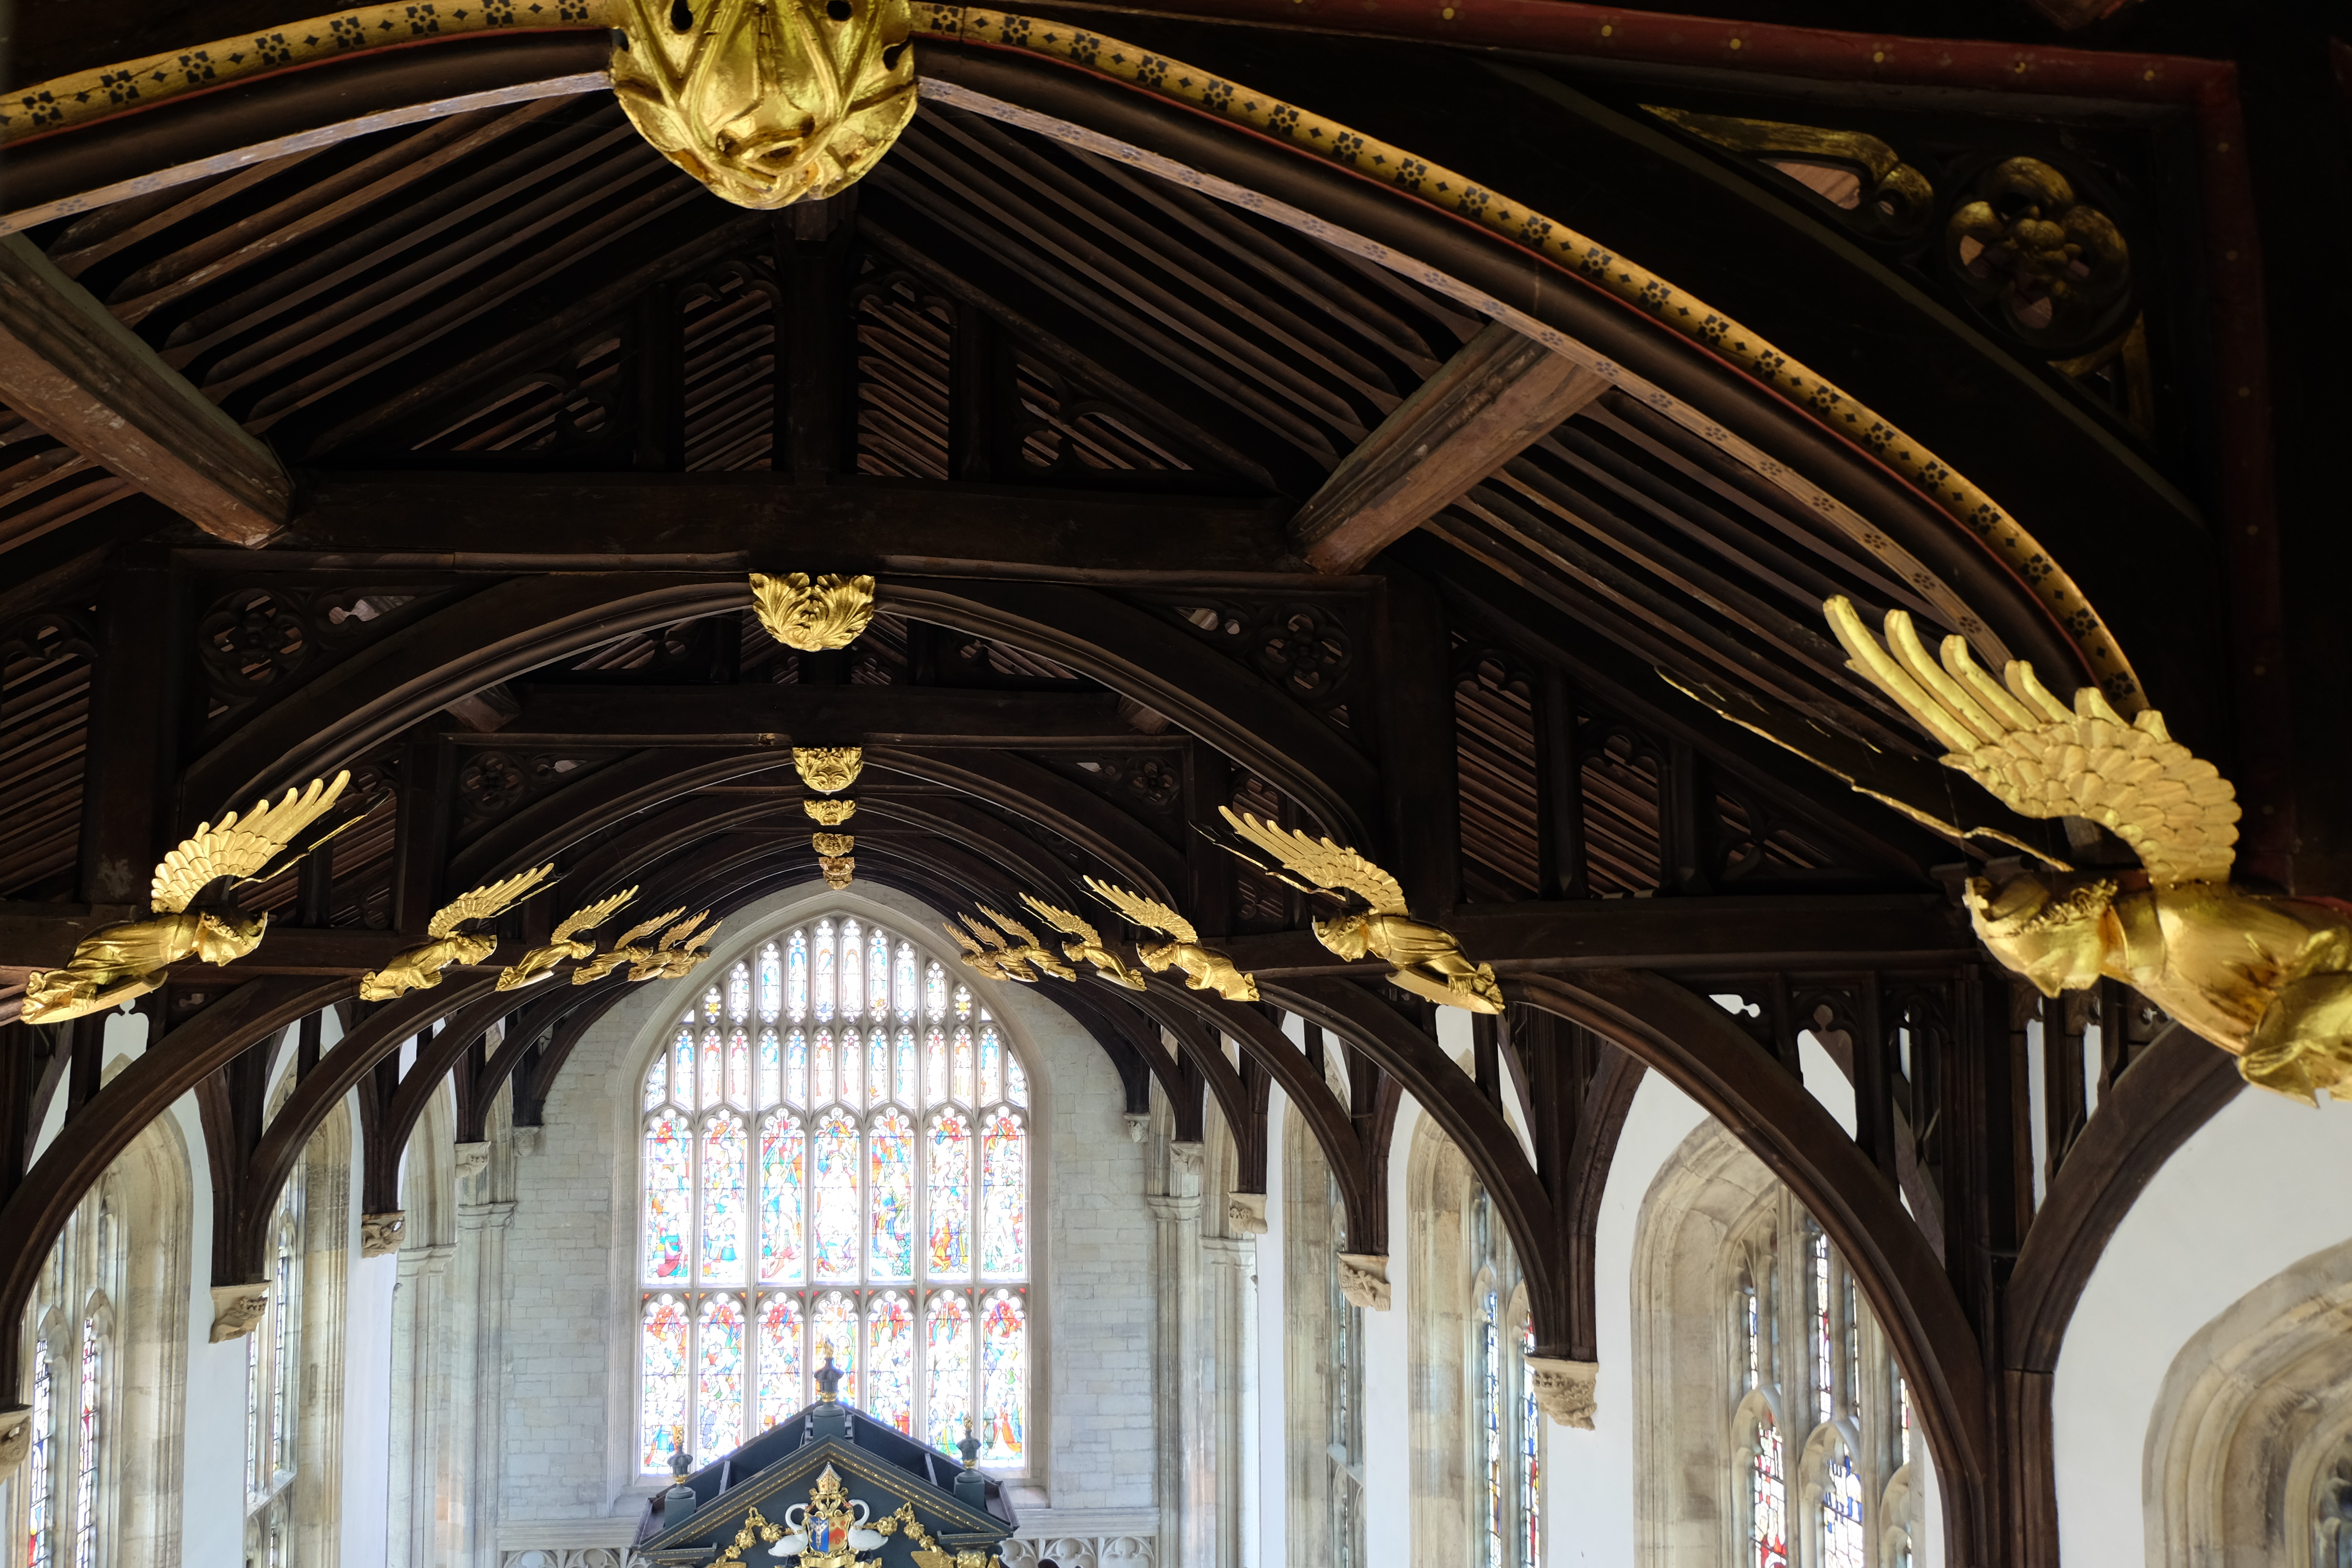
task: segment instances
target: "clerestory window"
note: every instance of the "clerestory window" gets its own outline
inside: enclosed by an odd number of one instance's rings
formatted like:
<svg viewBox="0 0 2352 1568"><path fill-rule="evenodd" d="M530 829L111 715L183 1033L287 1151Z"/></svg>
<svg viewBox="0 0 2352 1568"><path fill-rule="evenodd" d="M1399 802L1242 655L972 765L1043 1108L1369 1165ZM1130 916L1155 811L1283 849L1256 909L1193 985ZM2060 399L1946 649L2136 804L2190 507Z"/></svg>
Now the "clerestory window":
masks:
<svg viewBox="0 0 2352 1568"><path fill-rule="evenodd" d="M840 1398L950 1453L971 1423L990 1468L1023 1468L1028 1409L1030 1100L1027 1073L1004 1028L936 958L884 927L841 915L781 933L686 1005L642 1081L638 1430L640 1471L663 1475L678 1449L713 1459L801 1409L813 1397L813 1373L828 1359L843 1372Z"/></svg>

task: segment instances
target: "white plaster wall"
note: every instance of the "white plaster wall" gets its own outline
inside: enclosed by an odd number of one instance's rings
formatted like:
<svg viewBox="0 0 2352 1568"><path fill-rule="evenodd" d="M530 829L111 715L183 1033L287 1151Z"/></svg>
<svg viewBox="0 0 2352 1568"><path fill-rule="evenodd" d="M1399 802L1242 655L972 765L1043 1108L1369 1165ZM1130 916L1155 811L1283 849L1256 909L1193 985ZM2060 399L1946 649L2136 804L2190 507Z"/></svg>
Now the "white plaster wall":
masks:
<svg viewBox="0 0 2352 1568"><path fill-rule="evenodd" d="M634 1521L651 1489L634 1477L635 1153L637 1079L644 1061L682 1004L775 929L820 911L846 910L918 936L936 929L939 913L893 890L861 884L841 894L813 881L730 916L711 963L686 984L640 986L581 1040L548 1101L542 1149L517 1159L517 1209L508 1247L509 1400L499 1541L510 1549L533 1543L532 1521ZM1027 1047L1036 1117L1042 1224L1033 1228L1033 1279L1041 1310L1033 1321L1033 1355L1050 1393L1032 1419L1033 1486L1053 1510L1150 1510L1153 1500L1151 1222L1142 1202L1145 1150L1127 1138L1120 1082L1098 1047L1056 1006L1019 986L972 981L975 991Z"/></svg>
<svg viewBox="0 0 2352 1568"><path fill-rule="evenodd" d="M2112 1237L2074 1313L2055 1369L2053 1414L2061 1551L2067 1568L2137 1568L2156 1559L2144 1525L2144 1475L2151 1415L2175 1358L2187 1340L2245 1293L2301 1259L2352 1237L2352 1109L2331 1105L2317 1112L2268 1093L2250 1089L2236 1098L2162 1166Z"/></svg>
<svg viewBox="0 0 2352 1568"><path fill-rule="evenodd" d="M1642 1205L1660 1170L1707 1116L1704 1110L1660 1075L1650 1071L1638 1087L1613 1156L1595 1235L1597 1376L1595 1428L1588 1432L1548 1422L1543 1557L1549 1565L1626 1565L1635 1557L1633 1297L1633 1250Z"/></svg>

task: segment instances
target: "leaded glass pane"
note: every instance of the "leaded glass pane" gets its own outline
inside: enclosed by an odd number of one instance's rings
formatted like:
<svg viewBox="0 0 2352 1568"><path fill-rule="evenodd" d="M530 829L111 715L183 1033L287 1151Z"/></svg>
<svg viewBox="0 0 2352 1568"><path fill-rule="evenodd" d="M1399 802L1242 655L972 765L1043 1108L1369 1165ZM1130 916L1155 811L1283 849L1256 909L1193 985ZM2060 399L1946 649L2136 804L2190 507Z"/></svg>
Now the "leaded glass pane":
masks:
<svg viewBox="0 0 2352 1568"><path fill-rule="evenodd" d="M822 1280L855 1280L859 1266L859 1137L856 1123L839 1108L827 1111L816 1124L812 1148L814 1212L811 1247L814 1278Z"/></svg>
<svg viewBox="0 0 2352 1568"><path fill-rule="evenodd" d="M787 1016L796 1021L804 1017L808 1009L809 967L807 942L803 933L795 931L789 939L785 964L785 996Z"/></svg>
<svg viewBox="0 0 2352 1568"><path fill-rule="evenodd" d="M759 1375L758 1428L763 1431L796 1413L806 1403L803 1353L805 1323L800 1299L793 1294L772 1294L763 1299L760 1313L757 1346Z"/></svg>
<svg viewBox="0 0 2352 1568"><path fill-rule="evenodd" d="M969 1303L962 1291L932 1291L926 1307L926 1346L927 1441L943 1452L954 1452L971 1416L972 1363L972 1321Z"/></svg>
<svg viewBox="0 0 2352 1568"><path fill-rule="evenodd" d="M861 1090L863 1052L858 1030L845 1027L841 1034L838 1048L839 1097L842 1102L854 1110L862 1109L864 1101Z"/></svg>
<svg viewBox="0 0 2352 1568"><path fill-rule="evenodd" d="M925 1079L924 1100L926 1106L936 1105L946 1098L948 1082L946 1045L944 1034L935 1026L927 1032L925 1046Z"/></svg>
<svg viewBox="0 0 2352 1568"><path fill-rule="evenodd" d="M42 1339L36 1341L31 1410L31 1445L27 1459L28 1516L27 1568L53 1568L55 1531L54 1486L55 1438L54 1384L48 1341Z"/></svg>
<svg viewBox="0 0 2352 1568"><path fill-rule="evenodd" d="M718 1105L722 1096L724 1079L721 1036L714 1026L704 1032L700 1049L697 1104L699 1109L707 1110Z"/></svg>
<svg viewBox="0 0 2352 1568"><path fill-rule="evenodd" d="M1831 1267L1829 1247L1825 1235L1809 1228L1808 1237L1811 1281L1811 1339L1814 1399L1817 1421L1827 1422L1835 1415L1833 1393L1833 1342L1831 1320Z"/></svg>
<svg viewBox="0 0 2352 1568"><path fill-rule="evenodd" d="M898 944L893 973L894 1010L901 1023L912 1019L919 1005L917 956L911 943L902 940Z"/></svg>
<svg viewBox="0 0 2352 1568"><path fill-rule="evenodd" d="M764 1110L774 1108L782 1095L782 1062L780 1043L775 1030L767 1027L760 1032L757 1051L758 1109Z"/></svg>
<svg viewBox="0 0 2352 1568"><path fill-rule="evenodd" d="M858 921L850 918L842 923L839 941L838 996L840 1012L845 1018L855 1018L862 1014L865 999L862 926Z"/></svg>
<svg viewBox="0 0 2352 1568"><path fill-rule="evenodd" d="M1025 1071L1017 1057L1008 1049L1005 1055L1006 1099L1014 1105L1024 1108L1029 1105L1029 1089Z"/></svg>
<svg viewBox="0 0 2352 1568"><path fill-rule="evenodd" d="M1487 1289L1480 1293L1477 1420L1481 1458L1484 1525L1482 1560L1491 1568L1504 1568L1505 1465L1501 1425L1503 1412L1500 1382L1500 1355L1496 1292Z"/></svg>
<svg viewBox="0 0 2352 1568"><path fill-rule="evenodd" d="M910 1436L913 1430L914 1381L914 1336L911 1307L905 1293L892 1289L877 1294L869 1303L866 1358L863 1373L864 1400L860 1403L866 1413Z"/></svg>
<svg viewBox="0 0 2352 1568"><path fill-rule="evenodd" d="M1532 1361L1537 1348L1530 1319L1522 1322L1519 1348L1519 1485L1521 1517L1518 1533L1519 1568L1539 1568L1542 1562L1540 1524L1542 1468L1540 1452L1543 1418L1536 1396L1536 1382Z"/></svg>
<svg viewBox="0 0 2352 1568"><path fill-rule="evenodd" d="M645 1185L645 1226L644 1253L646 1280L657 1283L685 1280L687 1273L686 1244L688 1232L691 1195L690 1157L680 1115L667 1107L649 1119L646 1125L644 1156Z"/></svg>
<svg viewBox="0 0 2352 1568"><path fill-rule="evenodd" d="M891 990L889 967L891 955L890 940L887 932L877 926L870 936L867 959L867 1011L870 1021L880 1023L886 1020L890 1011Z"/></svg>
<svg viewBox="0 0 2352 1568"><path fill-rule="evenodd" d="M980 1035L979 1076L979 1102L985 1104L1003 1099L999 1043L996 1032L992 1026L983 1026Z"/></svg>
<svg viewBox="0 0 2352 1568"><path fill-rule="evenodd" d="M820 1298L814 1313L813 1340L810 1352L812 1374L828 1361L843 1373L837 1391L838 1399L852 1404L858 1403L857 1380L859 1326L854 1299L843 1292L834 1291Z"/></svg>
<svg viewBox="0 0 2352 1568"><path fill-rule="evenodd" d="M727 1099L740 1108L748 1108L751 1102L751 1043L748 1030L739 1026L730 1032L728 1044L727 1076Z"/></svg>
<svg viewBox="0 0 2352 1568"><path fill-rule="evenodd" d="M76 1568L97 1568L97 1500L101 1355L96 1320L86 1318L82 1326L79 1394L79 1459L75 1510Z"/></svg>
<svg viewBox="0 0 2352 1568"><path fill-rule="evenodd" d="M646 1300L641 1328L641 1469L647 1471L667 1471L671 1454L684 1446L688 1394L688 1321L682 1301L675 1295L664 1293Z"/></svg>
<svg viewBox="0 0 2352 1568"><path fill-rule="evenodd" d="M739 962L730 972L727 994L728 1016L732 1021L740 1022L748 1018L751 1009L751 977L748 964Z"/></svg>
<svg viewBox="0 0 2352 1568"><path fill-rule="evenodd" d="M830 1102L835 1097L834 1043L830 1028L819 1028L812 1043L810 1058L810 1104L821 1106Z"/></svg>
<svg viewBox="0 0 2352 1568"><path fill-rule="evenodd" d="M1006 1464L1019 1464L1025 1449L1025 1314L1024 1300L1014 1292L1000 1289L989 1294L982 1307L981 1328L982 1375L981 1379L982 1461Z"/></svg>
<svg viewBox="0 0 2352 1568"><path fill-rule="evenodd" d="M789 1032L784 1043L783 1077L782 1094L787 1102L796 1105L809 1105L806 1085L809 1050L806 1037L803 1030L795 1028Z"/></svg>
<svg viewBox="0 0 2352 1568"><path fill-rule="evenodd" d="M930 1121L929 1137L929 1234L927 1271L933 1278L969 1278L971 1267L969 1231L971 1198L970 1183L971 1137L969 1126L960 1110L950 1107L937 1113Z"/></svg>
<svg viewBox="0 0 2352 1568"><path fill-rule="evenodd" d="M698 1385L696 1391L697 1453L709 1458L729 1452L742 1443L742 1412L744 1389L745 1329L740 1300L730 1293L705 1298L698 1325Z"/></svg>
<svg viewBox="0 0 2352 1568"><path fill-rule="evenodd" d="M641 1109L649 1110L661 1104L667 1097L667 1074L666 1056L656 1055L647 1073Z"/></svg>
<svg viewBox="0 0 2352 1568"><path fill-rule="evenodd" d="M1789 1568L1786 1535L1784 1476L1780 1436L1769 1413L1759 1412L1750 1447L1749 1479L1750 1561L1759 1568Z"/></svg>
<svg viewBox="0 0 2352 1568"><path fill-rule="evenodd" d="M927 965L925 973L924 1009L927 1017L933 1020L940 1018L945 1012L947 996L946 973L942 965L934 960Z"/></svg>
<svg viewBox="0 0 2352 1568"><path fill-rule="evenodd" d="M805 1265L803 1246L805 1204L806 1138L798 1118L779 1110L763 1122L760 1173L761 1218L760 1222L761 1279L767 1282L798 1284L803 1279Z"/></svg>
<svg viewBox="0 0 2352 1568"><path fill-rule="evenodd" d="M1018 1115L1001 1109L986 1118L982 1135L983 1191L981 1257L982 1276L991 1279L1014 1279L1025 1274L1025 1219L1026 1168L1024 1131Z"/></svg>
<svg viewBox="0 0 2352 1568"><path fill-rule="evenodd" d="M698 1035L693 1009L689 1008L678 1032L674 1040L670 1078L670 1091L673 1103L691 1110L695 1102L695 1050Z"/></svg>
<svg viewBox="0 0 2352 1568"><path fill-rule="evenodd" d="M918 1057L914 1034L910 1028L901 1027L898 1033L896 1050L895 1098L902 1104L910 1107L918 1105Z"/></svg>
<svg viewBox="0 0 2352 1568"><path fill-rule="evenodd" d="M869 1272L874 1279L897 1281L912 1279L915 1213L914 1130L907 1115L892 1108L875 1117L869 1131Z"/></svg>
<svg viewBox="0 0 2352 1568"><path fill-rule="evenodd" d="M746 1250L747 1177L748 1151L744 1122L739 1115L724 1110L705 1121L702 1136L702 1190L699 1278L707 1283L741 1284Z"/></svg>
<svg viewBox="0 0 2352 1568"><path fill-rule="evenodd" d="M823 921L815 929L813 946L812 1010L818 1021L830 1022L835 1010L835 978L837 964L835 931L831 921Z"/></svg>
<svg viewBox="0 0 2352 1568"><path fill-rule="evenodd" d="M951 1047L950 1093L956 1100L968 1104L971 1103L973 1091L973 1043L971 1029L960 1026L954 1033Z"/></svg>
<svg viewBox="0 0 2352 1568"><path fill-rule="evenodd" d="M776 943L771 941L761 948L759 957L757 1003L759 1015L762 1021L772 1024L779 1018L782 1001L782 973L781 953Z"/></svg>
<svg viewBox="0 0 2352 1568"><path fill-rule="evenodd" d="M1821 1568L1864 1568L1864 1534L1861 1486L1850 1448L1839 1442L1830 1458L1821 1501Z"/></svg>
<svg viewBox="0 0 2352 1568"><path fill-rule="evenodd" d="M878 1105L889 1097L891 1068L890 1037L887 1027L876 1027L868 1031L866 1085L868 1104Z"/></svg>

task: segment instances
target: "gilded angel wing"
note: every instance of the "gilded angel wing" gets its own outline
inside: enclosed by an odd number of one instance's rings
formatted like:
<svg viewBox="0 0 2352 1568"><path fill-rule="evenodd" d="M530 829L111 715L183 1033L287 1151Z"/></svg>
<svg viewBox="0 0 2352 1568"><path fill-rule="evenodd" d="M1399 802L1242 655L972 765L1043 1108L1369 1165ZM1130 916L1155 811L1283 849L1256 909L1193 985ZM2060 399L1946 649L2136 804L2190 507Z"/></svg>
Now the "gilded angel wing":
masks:
<svg viewBox="0 0 2352 1568"><path fill-rule="evenodd" d="M986 958L989 954L989 950L984 948L965 931L951 923L942 922L942 928L971 956Z"/></svg>
<svg viewBox="0 0 2352 1568"><path fill-rule="evenodd" d="M986 946L983 952L991 953L1003 951L1007 945L1003 934L987 924L968 914L960 914L959 918Z"/></svg>
<svg viewBox="0 0 2352 1568"><path fill-rule="evenodd" d="M613 942L607 952L614 952L630 948L650 937L654 932L674 921L684 912L682 906L655 916L630 928Z"/></svg>
<svg viewBox="0 0 2352 1568"><path fill-rule="evenodd" d="M2241 810L2229 780L2169 736L2160 714L2149 709L2126 721L2095 687L2079 688L2071 709L2042 686L2028 663L2011 660L1997 684L1957 636L1945 638L1938 659L1929 655L1905 612L1888 614L1885 646L1871 634L1848 600L1837 596L1824 605L1832 628L1852 657L1851 668L1888 696L1948 751L1943 764L1970 777L2021 816L2041 818L2080 816L2110 828L2137 854L2155 884L2228 880Z"/></svg>
<svg viewBox="0 0 2352 1568"><path fill-rule="evenodd" d="M1059 908L1025 892L1021 895L1024 901L1057 931L1074 937L1091 946L1100 946L1100 940L1097 928L1074 912Z"/></svg>
<svg viewBox="0 0 2352 1568"><path fill-rule="evenodd" d="M1129 922L1165 932L1180 942L1197 944L1199 938L1195 927L1170 906L1090 876L1084 879L1089 889L1118 910Z"/></svg>
<svg viewBox="0 0 2352 1568"><path fill-rule="evenodd" d="M1010 937L1016 939L1022 945L1033 947L1036 945L1034 932L990 907L979 906L980 913Z"/></svg>
<svg viewBox="0 0 2352 1568"><path fill-rule="evenodd" d="M551 936L551 945L567 942L581 931L593 930L635 898L638 889L633 888L575 910L556 925Z"/></svg>
<svg viewBox="0 0 2352 1568"><path fill-rule="evenodd" d="M1237 814L1221 805L1221 814L1240 837L1276 857L1291 870L1325 889L1347 889L1364 899L1373 913L1402 914L1407 910L1403 889L1393 876L1352 849L1295 829L1285 829L1246 813Z"/></svg>
<svg viewBox="0 0 2352 1568"><path fill-rule="evenodd" d="M314 779L306 790L291 790L276 804L265 800L242 816L232 812L216 825L206 823L168 854L152 874L150 902L155 913L180 913L211 882L223 876L243 879L264 868L302 829L334 806L351 777L347 771L338 773L331 784Z"/></svg>
<svg viewBox="0 0 2352 1568"><path fill-rule="evenodd" d="M553 872L553 864L550 863L495 883L484 885L457 897L435 913L428 924L428 935L437 940L454 934L459 926L469 921L493 918L532 891Z"/></svg>
<svg viewBox="0 0 2352 1568"><path fill-rule="evenodd" d="M709 917L709 911L707 910L677 923L664 932L656 945L657 951L672 951L682 941L695 932Z"/></svg>

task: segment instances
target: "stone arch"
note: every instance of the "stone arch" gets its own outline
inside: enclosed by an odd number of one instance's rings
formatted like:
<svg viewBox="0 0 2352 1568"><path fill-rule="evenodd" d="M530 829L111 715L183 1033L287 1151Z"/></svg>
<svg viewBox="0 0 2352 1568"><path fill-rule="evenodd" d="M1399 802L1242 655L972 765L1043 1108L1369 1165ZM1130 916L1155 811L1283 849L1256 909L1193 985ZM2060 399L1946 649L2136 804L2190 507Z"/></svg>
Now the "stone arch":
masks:
<svg viewBox="0 0 2352 1568"><path fill-rule="evenodd" d="M2352 1439L2352 1239L2299 1260L2240 1298L2180 1346L2163 1381L2147 1436L2143 1465L2147 1559L2152 1568L2261 1563L2284 1568L2326 1568L2316 1557L2315 1520L2335 1466Z"/></svg>

